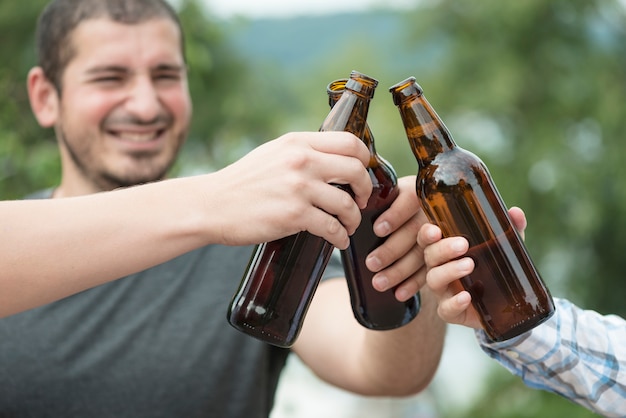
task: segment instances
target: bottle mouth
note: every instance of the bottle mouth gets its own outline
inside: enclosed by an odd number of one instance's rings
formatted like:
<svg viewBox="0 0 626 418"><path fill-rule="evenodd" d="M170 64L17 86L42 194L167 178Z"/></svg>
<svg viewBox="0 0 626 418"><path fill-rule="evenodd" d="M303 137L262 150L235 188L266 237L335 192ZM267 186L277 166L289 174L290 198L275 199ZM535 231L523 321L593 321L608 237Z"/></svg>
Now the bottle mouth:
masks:
<svg viewBox="0 0 626 418"><path fill-rule="evenodd" d="M365 74L355 70L352 70L350 75L350 79L354 79L357 78L359 79L366 84L370 85L377 88L378 82L379 81Z"/></svg>
<svg viewBox="0 0 626 418"><path fill-rule="evenodd" d="M410 76L404 80L391 86L388 90L392 93L394 104L399 105L405 99L412 96L423 96L423 90L421 86L416 82L416 78L414 76Z"/></svg>
<svg viewBox="0 0 626 418"><path fill-rule="evenodd" d="M371 90L371 96L373 99L373 93L378 84L378 80L354 70L351 73L350 78L343 78L332 81L327 86L327 92L331 99L336 98L342 94L347 89L348 89L360 94L369 94Z"/></svg>
<svg viewBox="0 0 626 418"><path fill-rule="evenodd" d="M347 78L341 78L343 79L338 79L331 82L327 85L327 91L329 94L334 93L343 92L345 89L346 84L348 80Z"/></svg>

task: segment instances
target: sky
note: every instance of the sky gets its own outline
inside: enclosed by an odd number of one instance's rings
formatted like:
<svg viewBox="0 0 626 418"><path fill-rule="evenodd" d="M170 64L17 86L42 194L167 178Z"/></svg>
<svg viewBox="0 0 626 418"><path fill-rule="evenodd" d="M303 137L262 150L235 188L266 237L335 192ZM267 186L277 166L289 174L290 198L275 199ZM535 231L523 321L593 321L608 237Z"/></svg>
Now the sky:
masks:
<svg viewBox="0 0 626 418"><path fill-rule="evenodd" d="M253 18L276 17L288 17L304 15L321 15L375 7L386 8L405 8L414 6L419 0L203 0L207 5L212 13L218 17L227 18L238 16Z"/></svg>

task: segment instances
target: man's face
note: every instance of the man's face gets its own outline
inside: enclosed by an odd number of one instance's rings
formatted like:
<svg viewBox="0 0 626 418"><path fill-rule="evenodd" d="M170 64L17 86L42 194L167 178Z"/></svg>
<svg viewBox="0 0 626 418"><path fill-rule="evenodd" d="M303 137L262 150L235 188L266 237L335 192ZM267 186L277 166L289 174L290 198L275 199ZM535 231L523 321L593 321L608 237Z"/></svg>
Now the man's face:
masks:
<svg viewBox="0 0 626 418"><path fill-rule="evenodd" d="M100 191L162 179L173 162L186 136L192 108L188 90L185 65L181 49L180 33L175 23L167 19L153 19L137 24L122 24L103 18L84 21L72 32L71 41L75 54L63 72L60 111L55 128L61 149L64 181L85 182Z"/></svg>

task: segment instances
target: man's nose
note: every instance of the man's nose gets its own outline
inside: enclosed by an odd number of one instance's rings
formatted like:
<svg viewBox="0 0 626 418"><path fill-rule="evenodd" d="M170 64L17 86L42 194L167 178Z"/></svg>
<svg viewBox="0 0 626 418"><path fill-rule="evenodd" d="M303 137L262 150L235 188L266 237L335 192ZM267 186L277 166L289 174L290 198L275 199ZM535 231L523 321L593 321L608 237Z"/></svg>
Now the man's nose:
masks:
<svg viewBox="0 0 626 418"><path fill-rule="evenodd" d="M149 77L138 77L132 85L126 103L127 111L139 119L146 121L155 119L160 113L162 108L158 92L155 85Z"/></svg>

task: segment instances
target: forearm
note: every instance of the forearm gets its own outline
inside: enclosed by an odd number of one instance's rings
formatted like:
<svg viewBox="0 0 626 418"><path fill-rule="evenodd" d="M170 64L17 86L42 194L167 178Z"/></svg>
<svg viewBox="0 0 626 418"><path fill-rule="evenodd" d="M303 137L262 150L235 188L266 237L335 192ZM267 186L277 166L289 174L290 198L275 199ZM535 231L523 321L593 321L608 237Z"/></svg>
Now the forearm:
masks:
<svg viewBox="0 0 626 418"><path fill-rule="evenodd" d="M441 357L445 335L446 325L438 316L436 312L437 306L435 298L425 286L421 291L421 308L419 313L412 322L398 329L387 331L369 331L364 334L364 340L362 358L364 381L372 382L373 394L379 396L404 396L418 393L427 387L436 373Z"/></svg>
<svg viewBox="0 0 626 418"><path fill-rule="evenodd" d="M336 279L323 282L318 289L308 313L300 336L294 346L294 350L307 365L321 378L331 384L352 392L368 396L403 396L416 393L425 388L431 380L439 364L445 333L445 325L436 314L436 302L425 288L422 292L422 307L416 318L410 323L398 329L387 331L372 331L361 326L356 320L350 308L349 297L345 279Z"/></svg>
<svg viewBox="0 0 626 418"><path fill-rule="evenodd" d="M564 300L556 299L557 311L552 318L532 331L514 340L491 344L484 338L484 334L478 334L483 349L490 355L513 373L521 377L528 386L557 393L593 411L606 416L617 417L626 415L626 321L615 316L602 316L592 311L584 311Z"/></svg>
<svg viewBox="0 0 626 418"><path fill-rule="evenodd" d="M209 241L202 203L193 195L194 178L169 181L127 189L73 198L0 202L0 316L4 316L47 303L162 262L198 247Z"/></svg>

